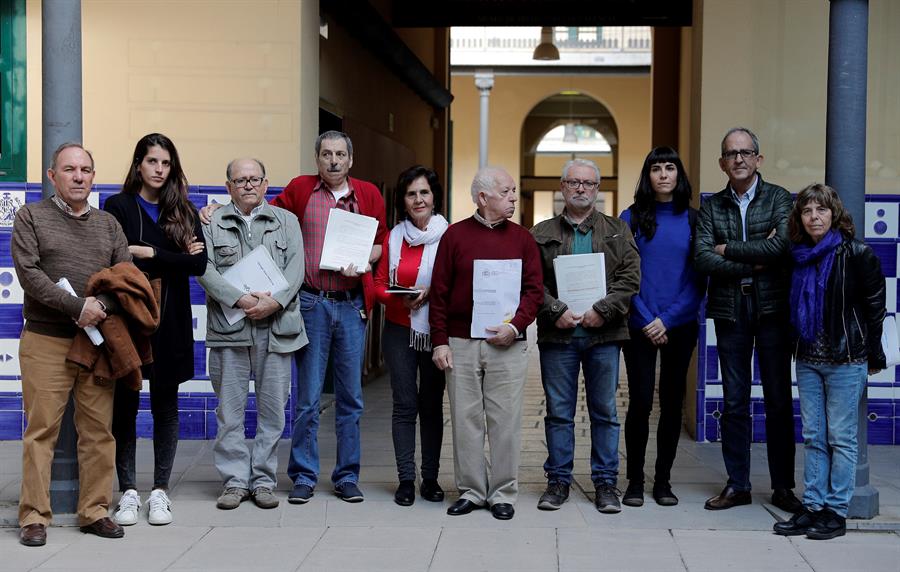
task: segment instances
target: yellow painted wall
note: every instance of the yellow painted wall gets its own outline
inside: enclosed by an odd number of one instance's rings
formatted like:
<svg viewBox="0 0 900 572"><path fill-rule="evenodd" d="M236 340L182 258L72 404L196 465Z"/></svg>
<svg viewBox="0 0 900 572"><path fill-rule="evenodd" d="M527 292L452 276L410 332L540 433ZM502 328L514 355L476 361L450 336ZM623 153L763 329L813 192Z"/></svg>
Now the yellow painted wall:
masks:
<svg viewBox="0 0 900 572"><path fill-rule="evenodd" d="M534 175L539 177L548 176L558 177L561 176L563 165L572 158L567 155L542 155L540 154L535 156L535 171ZM603 178L609 177L613 172L613 158L611 154L605 155L580 155L577 157L590 160L597 164Z"/></svg>
<svg viewBox="0 0 900 572"><path fill-rule="evenodd" d="M730 126L744 125L755 131L760 138L765 161L761 169L764 177L795 192L811 182L824 180L829 7L827 2L811 0L761 0L754 2L739 0L702 1L702 71L699 85L700 93L699 187L702 192L716 192L724 186L725 178L716 164L722 136ZM870 0L869 5L869 47L867 153L867 193L900 193L900 108L897 104L900 87L900 69L895 62L900 49L900 3L893 0Z"/></svg>
<svg viewBox="0 0 900 572"><path fill-rule="evenodd" d="M312 30L318 30L318 14L295 0L233 0L221 3L212 0L133 2L110 0L82 0L84 142L97 159L97 183L122 183L135 142L147 132L158 131L170 136L178 147L190 184L223 185L225 164L235 156L252 155L265 162L272 185L284 185L301 170L301 139L306 147L317 132L317 114L304 113L301 124L301 104L317 110L317 99L309 103L301 97L301 78L317 82L316 57L301 53L301 41L302 18L314 19ZM42 170L40 104L40 1L27 0L29 119L28 180L38 181ZM302 92L308 99L309 84ZM305 42L305 49L318 48Z"/></svg>
<svg viewBox="0 0 900 572"><path fill-rule="evenodd" d="M489 146L488 163L505 168L516 181L520 175L520 137L524 121L530 110L542 100L563 90L577 90L595 98L608 108L616 122L619 136L619 205L628 205L644 158L650 146L650 76L597 76L567 75L515 76L497 75L490 97ZM453 164L450 219L455 222L471 215L474 209L469 188L478 164L479 95L472 75L453 74L451 88L455 97L452 109L453 127Z"/></svg>

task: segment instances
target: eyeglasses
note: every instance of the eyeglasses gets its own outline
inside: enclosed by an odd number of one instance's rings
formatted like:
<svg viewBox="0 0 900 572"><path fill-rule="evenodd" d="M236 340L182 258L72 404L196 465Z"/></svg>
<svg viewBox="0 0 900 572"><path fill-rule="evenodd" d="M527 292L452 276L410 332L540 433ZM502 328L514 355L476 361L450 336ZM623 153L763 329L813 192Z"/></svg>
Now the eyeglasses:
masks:
<svg viewBox="0 0 900 572"><path fill-rule="evenodd" d="M254 188L258 188L265 179L264 177L253 177L249 178L244 177L240 178L231 180L232 185L234 185L239 188L244 188L248 182Z"/></svg>
<svg viewBox="0 0 900 572"><path fill-rule="evenodd" d="M579 187L583 187L586 191L591 191L597 189L599 186L599 182L595 181L582 180L570 179L564 179L563 182L569 190L577 190Z"/></svg>
<svg viewBox="0 0 900 572"><path fill-rule="evenodd" d="M741 149L739 150L729 150L722 153L723 158L729 161L734 161L739 154L744 160L749 159L757 155L757 152L751 149Z"/></svg>

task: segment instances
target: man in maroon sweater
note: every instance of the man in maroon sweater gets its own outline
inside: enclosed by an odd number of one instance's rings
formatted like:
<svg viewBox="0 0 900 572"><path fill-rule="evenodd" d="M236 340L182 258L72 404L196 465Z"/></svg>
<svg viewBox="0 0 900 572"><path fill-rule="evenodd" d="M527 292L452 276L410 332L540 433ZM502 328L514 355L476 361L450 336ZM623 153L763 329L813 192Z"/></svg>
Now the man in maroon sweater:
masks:
<svg viewBox="0 0 900 572"><path fill-rule="evenodd" d="M494 517L503 521L513 518L518 489L517 482L519 459L522 400L527 368L527 344L524 339L525 328L532 323L543 300L542 270L538 248L530 233L519 225L508 221L515 212L516 186L509 174L500 168L486 167L477 172L470 189L477 209L473 216L451 226L440 242L433 271L430 318L434 363L447 373L452 425L456 483L461 498L446 511L451 515L463 515L488 504ZM473 302L473 268L476 260L521 260L521 281L519 305L510 321L487 328L491 336L485 339L471 337ZM490 479L483 450L485 432L490 444Z"/></svg>

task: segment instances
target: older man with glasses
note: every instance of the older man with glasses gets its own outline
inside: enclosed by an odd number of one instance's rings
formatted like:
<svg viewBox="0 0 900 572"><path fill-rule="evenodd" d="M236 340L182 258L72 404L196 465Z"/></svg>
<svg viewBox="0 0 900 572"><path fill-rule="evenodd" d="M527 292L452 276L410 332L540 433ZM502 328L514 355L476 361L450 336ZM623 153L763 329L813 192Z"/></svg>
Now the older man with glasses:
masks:
<svg viewBox="0 0 900 572"><path fill-rule="evenodd" d="M785 189L764 181L757 170L763 161L757 136L747 128L735 127L728 131L722 141L719 165L728 178L728 186L703 202L699 212L695 240L695 269L710 276L706 317L714 319L725 407L721 419L722 450L728 481L721 493L706 500L705 509L721 510L751 503L750 456L752 430L750 410L751 390L751 366L754 346L758 355L758 369L764 397L767 450L773 504L789 512L798 512L803 508L794 494L794 431L791 386L791 330L788 311L790 284L788 221L793 199Z"/></svg>
<svg viewBox="0 0 900 572"><path fill-rule="evenodd" d="M532 232L541 253L544 287L544 300L537 317L541 372L546 399L545 429L548 451L544 469L549 484L538 502L538 509L557 510L567 500L572 479L575 446L574 421L577 407L579 370L583 370L591 432L591 479L595 488L595 507L602 513L619 513L621 508L616 487L618 472L618 448L620 429L616 407L620 346L630 336L626 319L632 296L638 292L640 281L640 257L628 225L622 220L605 215L594 208L600 181L600 170L591 160L575 159L564 164L560 185L566 207L559 216L534 226ZM585 311L577 313L560 298L554 259L561 255L604 253L606 292Z"/></svg>

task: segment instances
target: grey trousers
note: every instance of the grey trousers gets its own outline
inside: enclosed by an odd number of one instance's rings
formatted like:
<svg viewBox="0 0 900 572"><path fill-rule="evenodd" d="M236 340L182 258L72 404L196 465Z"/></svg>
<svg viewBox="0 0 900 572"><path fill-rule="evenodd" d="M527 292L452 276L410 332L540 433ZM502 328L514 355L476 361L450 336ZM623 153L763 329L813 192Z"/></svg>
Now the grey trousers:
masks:
<svg viewBox="0 0 900 572"><path fill-rule="evenodd" d="M218 428L214 449L214 462L226 488L237 487L253 490L258 487L276 488L277 446L285 425L285 407L290 391L292 353L268 353L268 325L255 324L251 331L253 347L210 348L209 375L218 400L216 411ZM257 415L257 428L251 451L246 441L244 425L251 373L255 381L255 392Z"/></svg>
<svg viewBox="0 0 900 572"><path fill-rule="evenodd" d="M449 343L452 354L453 366L447 375L453 437L455 480L461 497L478 504L515 503L517 498L523 392L527 370L527 343L519 340L508 347L495 347L482 340L450 338ZM486 460L484 451L485 435L489 441L490 461Z"/></svg>

